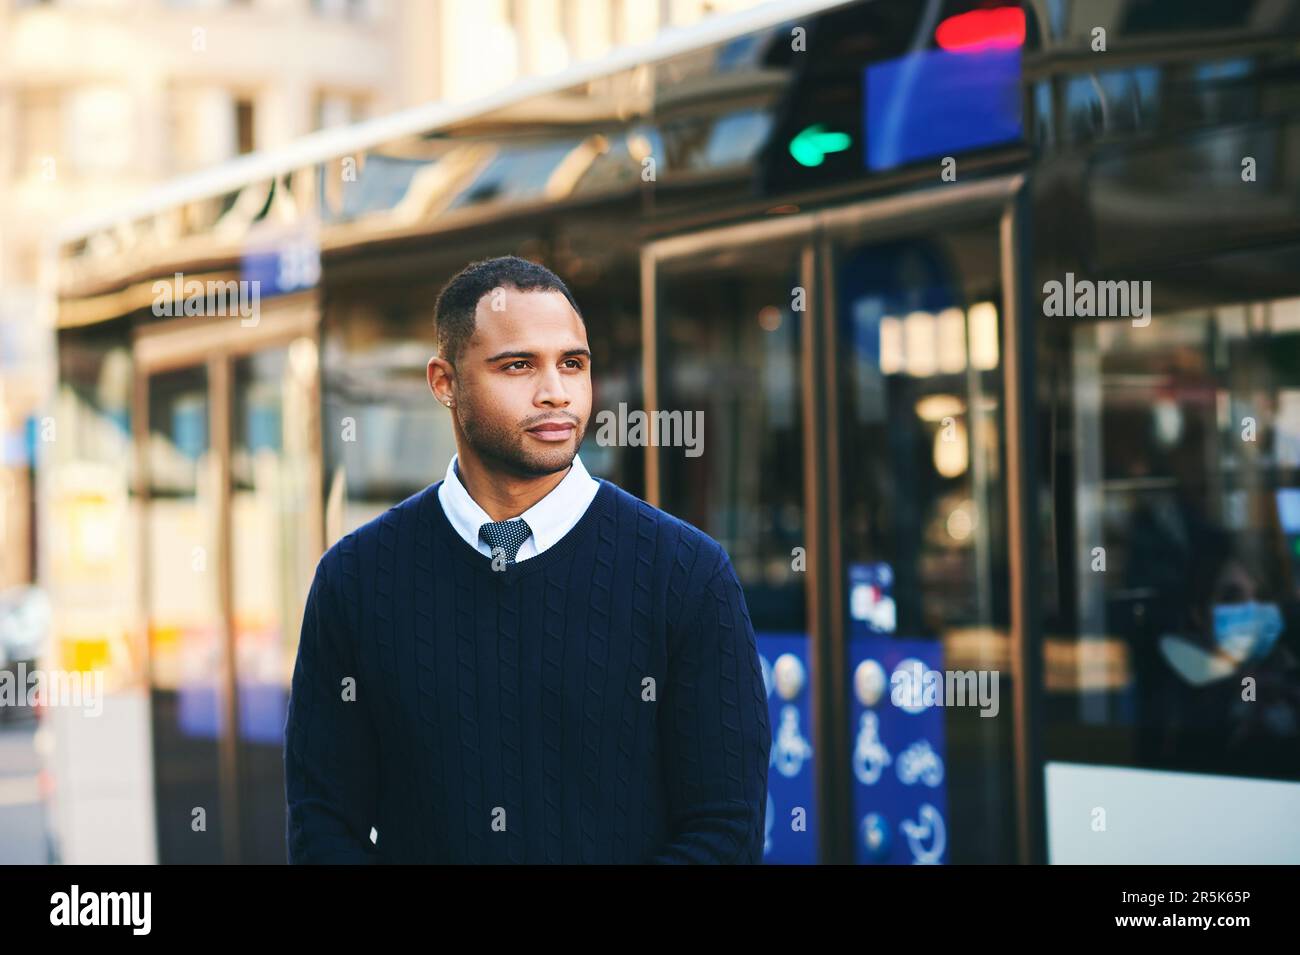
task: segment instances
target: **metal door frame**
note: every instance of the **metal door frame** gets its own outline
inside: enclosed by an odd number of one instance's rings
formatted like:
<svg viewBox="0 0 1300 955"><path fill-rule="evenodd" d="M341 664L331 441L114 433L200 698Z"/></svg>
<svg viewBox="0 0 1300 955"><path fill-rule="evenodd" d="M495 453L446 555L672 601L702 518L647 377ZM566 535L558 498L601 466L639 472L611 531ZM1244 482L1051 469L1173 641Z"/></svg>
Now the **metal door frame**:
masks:
<svg viewBox="0 0 1300 955"><path fill-rule="evenodd" d="M814 753L847 754L850 750L847 704L846 639L843 616L844 594L841 527L832 517L840 511L838 376L835 287L830 246L832 234L849 226L886 236L918 231L946 220L986 219L997 224L1002 287L1001 322L1002 403L1007 452L1005 486L1010 586L1010 642L1014 703L1014 774L1017 803L1017 856L1022 863L1046 861L1040 728L1041 662L1037 649L1036 495L1033 482L1033 337L1028 333L1025 303L1030 300L1025 175L1020 173L967 184L953 184L839 207L707 229L652 241L643 247L641 259L643 386L647 413L659 411L658 264L707 251L786 239L803 242L799 276L807 295L810 320L803 322L801 357L805 521L808 541L807 628L810 640L810 671L815 688ZM852 862L853 853L843 836L854 831L850 801L851 784L847 759L818 759L817 800L821 823L820 859L828 863ZM658 448L650 443L645 455L646 500L658 507L663 502Z"/></svg>

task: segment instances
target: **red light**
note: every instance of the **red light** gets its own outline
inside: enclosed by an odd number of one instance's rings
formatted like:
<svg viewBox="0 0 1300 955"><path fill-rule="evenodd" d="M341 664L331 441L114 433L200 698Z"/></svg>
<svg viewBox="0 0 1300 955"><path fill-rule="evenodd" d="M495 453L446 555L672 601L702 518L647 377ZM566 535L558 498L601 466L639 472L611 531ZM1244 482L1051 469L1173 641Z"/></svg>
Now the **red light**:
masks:
<svg viewBox="0 0 1300 955"><path fill-rule="evenodd" d="M1024 11L1018 7L1005 7L992 9L972 11L947 18L936 27L935 38L939 48L949 51L966 52L990 49L1007 49L1023 46L1026 30Z"/></svg>

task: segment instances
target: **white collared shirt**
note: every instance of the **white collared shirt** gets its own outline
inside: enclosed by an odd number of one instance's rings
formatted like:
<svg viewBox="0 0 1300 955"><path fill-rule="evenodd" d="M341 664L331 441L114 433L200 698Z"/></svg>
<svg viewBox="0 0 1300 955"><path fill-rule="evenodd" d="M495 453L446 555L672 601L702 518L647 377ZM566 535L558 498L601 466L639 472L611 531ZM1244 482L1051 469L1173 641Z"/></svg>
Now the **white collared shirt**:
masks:
<svg viewBox="0 0 1300 955"><path fill-rule="evenodd" d="M585 468L576 454L570 470L555 488L516 519L526 521L532 533L520 546L515 562L520 562L541 553L559 541L581 519L599 491L600 484ZM493 555L491 547L478 537L480 526L493 520L469 494L456 473L457 455L453 455L439 490L439 501L450 522L463 539L489 558Z"/></svg>

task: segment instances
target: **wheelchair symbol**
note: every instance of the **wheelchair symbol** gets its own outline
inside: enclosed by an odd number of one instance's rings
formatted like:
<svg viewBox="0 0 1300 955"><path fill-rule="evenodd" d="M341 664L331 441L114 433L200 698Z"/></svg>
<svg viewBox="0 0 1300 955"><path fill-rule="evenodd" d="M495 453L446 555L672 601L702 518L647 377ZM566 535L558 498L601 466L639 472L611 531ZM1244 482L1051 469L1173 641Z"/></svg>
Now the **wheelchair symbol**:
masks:
<svg viewBox="0 0 1300 955"><path fill-rule="evenodd" d="M812 756L812 747L808 740L801 735L799 724L799 711L795 705L787 704L781 708L780 724L772 750L772 760L775 767L784 777L791 778L798 774L804 762Z"/></svg>
<svg viewBox="0 0 1300 955"><path fill-rule="evenodd" d="M891 757L878 736L878 717L874 712L868 711L862 714L852 762L855 776L863 785L870 786L878 782L885 766L891 763Z"/></svg>

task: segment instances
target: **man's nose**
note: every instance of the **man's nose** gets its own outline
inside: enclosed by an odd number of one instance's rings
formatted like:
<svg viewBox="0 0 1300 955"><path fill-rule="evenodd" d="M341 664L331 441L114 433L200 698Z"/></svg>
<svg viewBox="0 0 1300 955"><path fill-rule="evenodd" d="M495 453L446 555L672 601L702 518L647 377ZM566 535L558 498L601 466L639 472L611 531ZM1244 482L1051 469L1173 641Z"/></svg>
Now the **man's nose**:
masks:
<svg viewBox="0 0 1300 955"><path fill-rule="evenodd" d="M535 398L536 404L554 407L565 407L572 402L568 395L563 377L556 368L551 368L548 372L544 373L540 381Z"/></svg>

